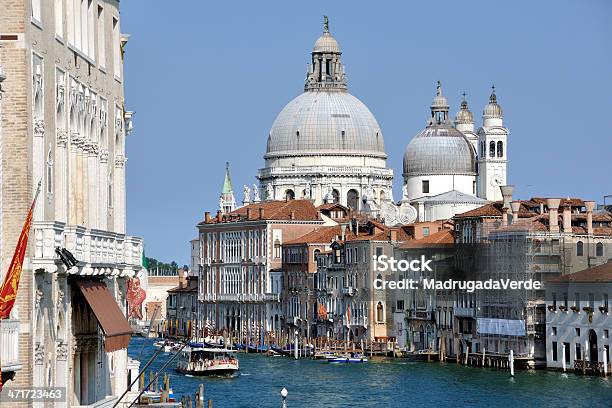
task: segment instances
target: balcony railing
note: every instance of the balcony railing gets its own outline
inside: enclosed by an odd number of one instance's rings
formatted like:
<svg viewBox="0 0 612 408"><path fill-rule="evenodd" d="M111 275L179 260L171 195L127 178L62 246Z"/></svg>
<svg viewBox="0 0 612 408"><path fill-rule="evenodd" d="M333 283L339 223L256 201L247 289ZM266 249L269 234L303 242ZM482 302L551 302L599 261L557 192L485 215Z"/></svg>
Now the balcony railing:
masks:
<svg viewBox="0 0 612 408"><path fill-rule="evenodd" d="M264 297L264 301L273 302L280 302L280 294L276 293L265 293L263 297Z"/></svg>
<svg viewBox="0 0 612 408"><path fill-rule="evenodd" d="M124 234L67 225L61 222L37 222L33 225L35 254L32 263L35 269L44 268L50 272L54 272L58 269L56 265L57 255L55 251L56 247L64 247L70 251L79 262L76 268L70 272L85 275L112 274L122 273L119 269L131 269L136 271L141 269L143 242L141 238L130 236Z"/></svg>
<svg viewBox="0 0 612 408"><path fill-rule="evenodd" d="M6 319L1 321L0 322L0 346L1 366L2 372L15 371L20 370L22 367L19 361L19 321L15 320Z"/></svg>
<svg viewBox="0 0 612 408"><path fill-rule="evenodd" d="M348 296L354 296L356 292L356 288L352 287L343 287L342 290L342 294Z"/></svg>
<svg viewBox="0 0 612 408"><path fill-rule="evenodd" d="M475 308L467 307L454 307L453 310L454 315L458 317L475 317Z"/></svg>

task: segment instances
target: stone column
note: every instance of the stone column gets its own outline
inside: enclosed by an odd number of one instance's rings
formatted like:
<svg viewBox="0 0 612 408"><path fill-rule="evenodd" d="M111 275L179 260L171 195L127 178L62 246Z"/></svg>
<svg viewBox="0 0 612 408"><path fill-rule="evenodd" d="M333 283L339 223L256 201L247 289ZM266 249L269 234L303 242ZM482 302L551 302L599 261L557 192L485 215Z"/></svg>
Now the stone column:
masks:
<svg viewBox="0 0 612 408"><path fill-rule="evenodd" d="M56 160L55 177L55 189L56 193L55 212L55 219L59 221L66 222L68 217L67 214L67 194L68 190L67 181L67 148L68 136L66 131L58 129L57 134Z"/></svg>
<svg viewBox="0 0 612 408"><path fill-rule="evenodd" d="M99 229L98 207L100 202L98 194L97 195L99 185L98 183L99 179L98 172L98 144L90 142L87 146L87 169L88 191L88 228L95 228Z"/></svg>
<svg viewBox="0 0 612 408"><path fill-rule="evenodd" d="M115 158L114 185L114 221L113 231L120 233L125 233L125 214L124 210L125 206L125 189L124 184L125 180L124 175L125 164L127 160L124 155L117 155Z"/></svg>
<svg viewBox="0 0 612 408"><path fill-rule="evenodd" d="M78 147L81 140L78 132L74 132L71 134L70 145L70 149L68 167L68 180L69 184L68 189L68 200L67 204L68 208L68 224L73 225L77 225L78 221L77 208L77 198L78 200L77 191L77 163Z"/></svg>
<svg viewBox="0 0 612 408"><path fill-rule="evenodd" d="M45 124L43 118L33 117L33 167L32 172L33 180L32 178L33 194L35 194L39 180L44 182L44 171L46 162L44 152L44 146ZM43 220L44 214L44 205L37 205L34 210L34 220ZM45 186L41 185L41 194L45 195Z"/></svg>
<svg viewBox="0 0 612 408"><path fill-rule="evenodd" d="M108 159L109 153L107 149L101 149L99 156L98 189L99 197L98 212L99 210L98 223L98 228L102 230L108 230L108 216L109 200L108 193L109 189L108 164Z"/></svg>

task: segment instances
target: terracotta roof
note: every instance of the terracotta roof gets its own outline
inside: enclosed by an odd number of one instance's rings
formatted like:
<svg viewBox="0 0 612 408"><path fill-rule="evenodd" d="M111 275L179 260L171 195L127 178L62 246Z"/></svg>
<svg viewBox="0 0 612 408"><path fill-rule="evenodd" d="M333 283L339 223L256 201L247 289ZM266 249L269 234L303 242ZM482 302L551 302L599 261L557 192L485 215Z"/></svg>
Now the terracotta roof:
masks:
<svg viewBox="0 0 612 408"><path fill-rule="evenodd" d="M567 197L569 198L561 198L560 204L559 206L561 207L569 205L573 207L580 207L584 206L584 202L582 199L578 198L573 198ZM547 203L547 198L541 197L534 197L530 200L538 204L542 203L546 205Z"/></svg>
<svg viewBox="0 0 612 408"><path fill-rule="evenodd" d="M239 208L228 214L223 215L220 223L253 220L288 220L292 219L302 221L314 221L319 220L319 213L310 200L277 200L273 201L266 201L258 203L253 203ZM211 220L207 223L219 223L215 215L211 214ZM260 210L263 210L263 217L260 219ZM247 210L250 214L247 219Z"/></svg>
<svg viewBox="0 0 612 408"><path fill-rule="evenodd" d="M549 282L581 282L585 283L604 282L608 283L612 282L612 261L604 264L566 275L560 276L549 280Z"/></svg>
<svg viewBox="0 0 612 408"><path fill-rule="evenodd" d="M417 240L415 239L411 240L400 245L400 248L414 248L430 246L444 246L453 245L455 241L454 231L448 229L444 229L432 234Z"/></svg>
<svg viewBox="0 0 612 408"><path fill-rule="evenodd" d="M489 217L497 217L502 218L503 201L497 201L495 202L486 204L480 207L463 213L458 214L453 218L466 218ZM535 214L533 210L534 206L532 202L526 201L521 201L521 205L519 211L519 218L531 217Z"/></svg>
<svg viewBox="0 0 612 408"><path fill-rule="evenodd" d="M342 234L342 227L339 225L335 226L325 226L314 230L298 238L289 241L285 241L283 245L310 244L318 243L323 244L328 244L332 242L336 237L340 237ZM345 232L346 235L353 235L353 233L347 228Z"/></svg>
<svg viewBox="0 0 612 408"><path fill-rule="evenodd" d="M348 213L350 210L349 208L341 204L337 203L324 203L315 208L318 210L330 210L336 208L342 209L343 210Z"/></svg>

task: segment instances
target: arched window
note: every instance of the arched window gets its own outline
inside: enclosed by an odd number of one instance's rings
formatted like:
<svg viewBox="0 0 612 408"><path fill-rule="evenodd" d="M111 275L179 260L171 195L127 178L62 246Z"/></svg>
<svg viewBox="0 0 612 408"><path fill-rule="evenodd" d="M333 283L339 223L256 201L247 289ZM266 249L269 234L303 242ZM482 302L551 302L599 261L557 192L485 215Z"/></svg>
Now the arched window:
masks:
<svg viewBox="0 0 612 408"><path fill-rule="evenodd" d="M348 191L347 196L347 206L352 209L354 210L358 210L359 199L359 195L357 191L354 189L352 189Z"/></svg>
<svg viewBox="0 0 612 408"><path fill-rule="evenodd" d="M379 301L377 305L376 313L376 317L377 323L383 323L384 321L384 308L381 302Z"/></svg>
<svg viewBox="0 0 612 408"><path fill-rule="evenodd" d="M332 194L333 199L333 203L339 203L340 195L340 194L337 189L333 189Z"/></svg>
<svg viewBox="0 0 612 408"><path fill-rule="evenodd" d="M578 240L576 250L576 255L579 256L583 256L584 254L583 242Z"/></svg>
<svg viewBox="0 0 612 408"><path fill-rule="evenodd" d="M384 191L382 190L380 191L380 195L379 204L380 204L384 201L386 200L386 195Z"/></svg>
<svg viewBox="0 0 612 408"><path fill-rule="evenodd" d="M600 257L604 256L604 251L603 244L600 242L596 244L596 256Z"/></svg>
<svg viewBox="0 0 612 408"><path fill-rule="evenodd" d="M320 255L320 251L319 249L315 249L313 253L313 261L317 262L316 261L316 258L319 253Z"/></svg>
<svg viewBox="0 0 612 408"><path fill-rule="evenodd" d="M274 257L276 258L280 258L281 256L281 245L279 240L277 238L274 243Z"/></svg>
<svg viewBox="0 0 612 408"><path fill-rule="evenodd" d="M489 145L489 156L494 159L495 155L496 146L494 141L491 141Z"/></svg>
<svg viewBox="0 0 612 408"><path fill-rule="evenodd" d="M294 200L295 198L295 194L293 190L289 189L285 192L285 199L288 200Z"/></svg>
<svg viewBox="0 0 612 408"><path fill-rule="evenodd" d="M502 141L498 141L497 144L497 157L501 158L502 156L503 158L503 143Z"/></svg>

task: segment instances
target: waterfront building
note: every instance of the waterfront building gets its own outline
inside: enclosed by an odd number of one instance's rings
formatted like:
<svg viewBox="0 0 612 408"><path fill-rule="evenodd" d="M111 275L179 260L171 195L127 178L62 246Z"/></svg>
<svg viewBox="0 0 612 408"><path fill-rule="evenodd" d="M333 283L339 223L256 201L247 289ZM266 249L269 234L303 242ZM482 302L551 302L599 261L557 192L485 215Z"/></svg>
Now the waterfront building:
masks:
<svg viewBox="0 0 612 408"><path fill-rule="evenodd" d="M240 337L251 337L254 341L261 338L265 332L278 331L282 314L280 299L283 282L281 269L282 261L282 244L305 234L321 226L336 224L331 218L324 219L310 200L266 201L248 204L224 215L220 210L213 217L207 211L203 221L198 224L200 261L198 267L200 279L200 300L203 304L201 317L206 324L218 331L224 331Z"/></svg>
<svg viewBox="0 0 612 408"><path fill-rule="evenodd" d="M167 304L168 290L176 287L181 284L185 284L188 272L181 268L164 270L157 268L151 268L144 273L141 279L141 285L146 292L146 297L143 303L143 324L151 324L151 331L155 333L163 330L162 322L165 320L167 313Z"/></svg>
<svg viewBox="0 0 612 408"><path fill-rule="evenodd" d="M612 329L612 318L610 314L610 300L612 296L612 260L606 263L549 280L546 289L546 362L548 368L573 370L600 375L604 373L604 364L606 364L608 375L612 373L610 350L612 343L609 336Z"/></svg>
<svg viewBox="0 0 612 408"><path fill-rule="evenodd" d="M460 270L473 271L471 276L480 280L493 279L534 280L546 284L550 279L582 270L606 262L612 252L612 214L604 211L594 211L595 203L575 198L561 199L533 198L529 200L513 201L510 192L504 188L504 201L488 204L480 208L454 217L458 247L457 260ZM546 320L544 290L524 290L507 291L486 290L460 296L455 309L457 349L479 352L484 350L506 356L511 350L528 365L546 362L545 346Z"/></svg>
<svg viewBox="0 0 612 408"><path fill-rule="evenodd" d="M398 271L393 274L393 279L399 282L405 279L411 279L415 282L419 282L418 288L390 291L389 304L398 346L412 351L429 349L434 350L439 350L441 341L445 343L446 354L454 354L452 329L453 315L452 292L433 289L427 289L422 286L423 279L433 279L442 280L449 278L455 261L454 235L451 224L440 222L430 222L428 223L416 223L403 228L409 228L413 239L397 244L394 249L394 259L407 261L420 260L422 256L432 260L431 267L433 272L423 271Z"/></svg>
<svg viewBox="0 0 612 408"><path fill-rule="evenodd" d="M190 334L194 337L203 327L198 318L198 276L188 275L185 280L180 282L178 286L167 290L166 312L165 317L166 335L170 336L187 338Z"/></svg>
<svg viewBox="0 0 612 408"><path fill-rule="evenodd" d="M341 340L393 343L395 339L392 316L387 314L390 294L388 289L375 289L375 279L387 279L392 275L390 271L382 272L374 271L373 256L393 256L393 245L412 239L403 227L389 227L375 220L352 218L346 226L342 226L334 241L330 243L329 248L315 255L317 263L317 270L313 277L314 293L316 304L313 308L311 334Z"/></svg>
<svg viewBox="0 0 612 408"><path fill-rule="evenodd" d="M379 206L384 200L392 201L392 186L393 172L387 165L382 131L374 116L363 103L348 92L347 80L340 47L337 41L330 32L326 17L323 33L316 41L312 50L303 93L288 103L277 116L268 135L265 156L265 167L259 170L258 177L262 198L279 200L298 198L313 199L316 205L327 203L339 203L355 210L361 210L367 201L370 208Z"/></svg>
<svg viewBox="0 0 612 408"><path fill-rule="evenodd" d="M126 235L125 204L125 139L132 128L132 113L126 109L124 94L123 56L128 36L120 33L119 0L70 1L11 0L3 4L0 40L0 65L3 69L0 145L0 273L7 271L27 211L40 181L41 192L34 212L30 242L25 257L17 299L10 320L1 323L2 375L6 387L67 387L67 401L56 406L100 406L113 403L127 386L127 371L137 363L128 361L126 348L130 337L130 328L125 317L127 280L141 270L142 239ZM74 256L77 265L63 264L56 253L56 248L65 248Z"/></svg>

